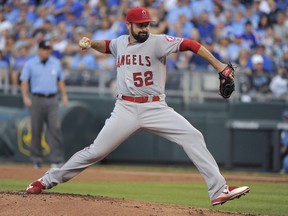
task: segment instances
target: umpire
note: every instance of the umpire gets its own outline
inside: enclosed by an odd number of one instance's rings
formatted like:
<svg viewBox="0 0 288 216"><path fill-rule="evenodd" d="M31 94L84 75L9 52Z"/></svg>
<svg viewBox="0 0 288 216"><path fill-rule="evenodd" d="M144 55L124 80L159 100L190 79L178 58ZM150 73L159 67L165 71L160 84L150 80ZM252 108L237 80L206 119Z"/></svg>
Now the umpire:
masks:
<svg viewBox="0 0 288 216"><path fill-rule="evenodd" d="M24 66L20 77L22 94L24 105L30 109L32 133L32 139L30 149L30 157L33 163L35 169L40 169L43 161L43 156L41 144L41 137L45 122L47 127L47 141L51 149L50 159L51 161L51 167L60 167L64 162L64 147L60 123L59 112L59 104L57 94L59 88L63 105L68 106L68 100L64 80L64 76L61 64L59 60L51 55L52 47L49 41L40 41L38 49L38 54L27 61Z"/></svg>

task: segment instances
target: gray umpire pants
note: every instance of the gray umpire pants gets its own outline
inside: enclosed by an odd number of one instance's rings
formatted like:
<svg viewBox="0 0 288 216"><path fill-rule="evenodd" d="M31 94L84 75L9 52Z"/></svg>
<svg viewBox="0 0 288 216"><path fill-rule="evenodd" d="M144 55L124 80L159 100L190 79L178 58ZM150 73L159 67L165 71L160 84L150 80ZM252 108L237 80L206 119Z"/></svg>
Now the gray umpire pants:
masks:
<svg viewBox="0 0 288 216"><path fill-rule="evenodd" d="M46 124L46 140L50 147L50 163L60 163L64 162L64 146L62 136L59 114L59 104L57 96L51 97L43 97L32 95L32 106L30 112L31 118L32 138L30 150L30 157L33 163L38 163L43 161L43 150L41 144L41 138L44 127L44 124Z"/></svg>

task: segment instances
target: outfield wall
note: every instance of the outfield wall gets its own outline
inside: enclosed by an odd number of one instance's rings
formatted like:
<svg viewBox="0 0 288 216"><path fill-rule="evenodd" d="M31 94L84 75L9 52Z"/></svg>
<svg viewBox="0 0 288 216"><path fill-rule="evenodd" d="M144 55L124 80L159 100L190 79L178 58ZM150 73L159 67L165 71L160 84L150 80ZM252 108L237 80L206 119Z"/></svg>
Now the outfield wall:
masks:
<svg viewBox="0 0 288 216"><path fill-rule="evenodd" d="M167 98L167 103L182 115L198 129L202 132L205 138L208 148L215 158L219 165L230 169L243 168L253 168L268 171L276 171L277 167L273 167L273 161L278 160L273 152L273 146L277 140L271 132L276 131L272 126L271 130L266 128L265 130L256 129L238 130L237 128L233 130L233 136L231 139L231 129L227 122L236 120L257 122L265 120L276 123L281 120L281 113L288 106L282 103L229 103L229 101L196 103L185 107L180 99ZM92 143L112 111L114 106L115 98L83 94L69 94L70 104L68 108L61 107L61 124L64 135L66 155L67 159L78 150ZM29 138L29 111L23 107L21 96L0 95L0 156L2 161L11 161L24 162L29 161L29 143L31 139L31 134ZM140 132L127 140L106 158L102 162L111 163L136 163L154 163L187 164L191 163L181 147L162 138L146 132ZM49 162L49 145L44 139L42 143L46 158ZM233 164L231 164L229 157L232 150L233 156ZM233 143L233 147L231 150L231 143Z"/></svg>

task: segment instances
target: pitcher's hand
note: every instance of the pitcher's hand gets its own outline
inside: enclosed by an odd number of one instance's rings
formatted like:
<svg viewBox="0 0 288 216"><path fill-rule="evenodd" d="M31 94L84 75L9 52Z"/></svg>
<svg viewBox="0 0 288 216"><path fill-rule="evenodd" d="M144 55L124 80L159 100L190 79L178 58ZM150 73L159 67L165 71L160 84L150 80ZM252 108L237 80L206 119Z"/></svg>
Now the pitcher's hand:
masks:
<svg viewBox="0 0 288 216"><path fill-rule="evenodd" d="M91 40L89 38L85 37L84 36L81 40L80 38L79 45L82 50L86 50L90 48L91 48Z"/></svg>

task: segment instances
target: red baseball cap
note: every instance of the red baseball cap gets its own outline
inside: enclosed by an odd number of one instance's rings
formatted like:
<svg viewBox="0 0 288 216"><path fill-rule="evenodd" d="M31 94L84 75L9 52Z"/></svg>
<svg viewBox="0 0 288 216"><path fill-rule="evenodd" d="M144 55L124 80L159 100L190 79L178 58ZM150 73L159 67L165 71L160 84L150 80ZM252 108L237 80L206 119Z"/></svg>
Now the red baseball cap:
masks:
<svg viewBox="0 0 288 216"><path fill-rule="evenodd" d="M133 8L128 11L126 17L126 22L139 23L152 22L156 22L152 20L151 20L149 11L147 9L139 7L135 7L137 8Z"/></svg>

